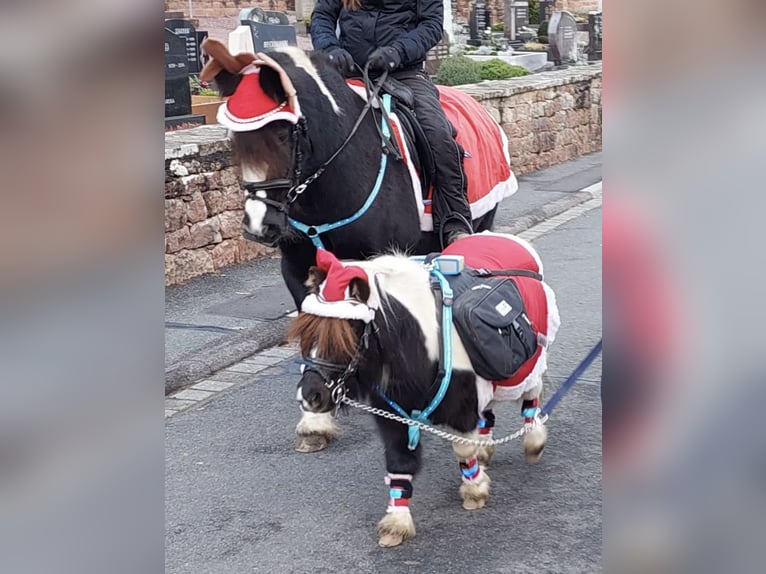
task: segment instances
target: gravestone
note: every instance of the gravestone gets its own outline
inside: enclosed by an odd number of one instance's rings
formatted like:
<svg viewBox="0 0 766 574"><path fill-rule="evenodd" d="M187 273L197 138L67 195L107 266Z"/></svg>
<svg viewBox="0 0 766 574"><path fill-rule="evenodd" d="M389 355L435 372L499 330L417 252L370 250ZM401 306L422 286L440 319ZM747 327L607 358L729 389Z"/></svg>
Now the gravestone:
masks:
<svg viewBox="0 0 766 574"><path fill-rule="evenodd" d="M539 5L539 22L550 21L554 10L555 4L554 0L540 0Z"/></svg>
<svg viewBox="0 0 766 574"><path fill-rule="evenodd" d="M504 23L505 35L513 44L517 39L517 35L521 28L529 25L529 9L528 0L505 0L504 7Z"/></svg>
<svg viewBox="0 0 766 574"><path fill-rule="evenodd" d="M178 36L166 27L164 35L165 71L165 128L176 125L189 124L205 124L205 116L191 114L192 109L191 92L189 81L189 71L187 55L187 43L185 38Z"/></svg>
<svg viewBox="0 0 766 574"><path fill-rule="evenodd" d="M428 75L435 76L443 60L449 56L449 39L445 30L442 40L427 53L425 64L425 71Z"/></svg>
<svg viewBox="0 0 766 574"><path fill-rule="evenodd" d="M602 12L591 12L588 17L588 33L589 37L588 52L588 61L595 61L602 60L602 42L603 38L602 25Z"/></svg>
<svg viewBox="0 0 766 574"><path fill-rule="evenodd" d="M311 16L315 5L315 0L295 0L295 5L296 17L298 21L300 21Z"/></svg>
<svg viewBox="0 0 766 574"><path fill-rule="evenodd" d="M290 46L297 46L297 37L295 27L290 24L286 14L279 12L257 9L250 10L251 20L241 20L241 24L249 27L252 38L253 47L255 51L268 51Z"/></svg>
<svg viewBox="0 0 766 574"><path fill-rule="evenodd" d="M196 31L197 45L200 47L199 52L199 62L200 72L210 58L205 54L203 52L201 48L203 43L208 37L208 31Z"/></svg>
<svg viewBox="0 0 766 574"><path fill-rule="evenodd" d="M197 74L201 71L199 46L196 29L191 21L182 19L171 19L165 21L165 27L174 33L185 40L189 74Z"/></svg>
<svg viewBox="0 0 766 574"><path fill-rule="evenodd" d="M191 113L191 96L189 82L189 76L186 39L177 35L170 30L166 28L164 41L165 63L165 117L181 116Z"/></svg>
<svg viewBox="0 0 766 574"><path fill-rule="evenodd" d="M482 44L481 38L486 29L491 27L491 14L487 8L485 3L481 1L475 1L472 7L469 19L470 39L468 43L477 46Z"/></svg>
<svg viewBox="0 0 766 574"><path fill-rule="evenodd" d="M568 12L558 11L553 13L549 24L548 31L549 42L552 56L555 64L560 65L564 62L577 62L577 45L576 40L577 24L573 16Z"/></svg>

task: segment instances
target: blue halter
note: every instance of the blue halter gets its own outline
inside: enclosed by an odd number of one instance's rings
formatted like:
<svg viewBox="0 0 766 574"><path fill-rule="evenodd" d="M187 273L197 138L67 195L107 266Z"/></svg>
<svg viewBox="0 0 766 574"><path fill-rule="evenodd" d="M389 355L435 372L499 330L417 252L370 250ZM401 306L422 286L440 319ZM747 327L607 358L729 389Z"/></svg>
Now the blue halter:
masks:
<svg viewBox="0 0 766 574"><path fill-rule="evenodd" d="M442 374L440 386L431 403L423 410L413 410L409 415L395 402L386 396L379 387L378 391L380 395L400 416L425 424L430 424L429 417L442 401L450 385L453 366L452 335L452 312L453 292L448 281L438 268L438 261L432 261L433 267L430 273L438 282L442 295L442 323L441 327L442 333L443 357ZM415 450L419 444L420 436L420 429L416 426L408 426L408 450Z"/></svg>
<svg viewBox="0 0 766 574"><path fill-rule="evenodd" d="M293 227L307 235L317 249L325 249L324 245L320 237L320 235L351 223L363 216L374 202L380 190L386 170L388 155L383 150L381 157L379 171L373 188L364 204L352 215L337 222L318 225L308 225L295 219L288 217L288 221ZM391 96L385 93L381 98L384 111L381 118L381 128L384 140L382 143L385 145L385 139L390 137L390 128L386 119L391 110Z"/></svg>

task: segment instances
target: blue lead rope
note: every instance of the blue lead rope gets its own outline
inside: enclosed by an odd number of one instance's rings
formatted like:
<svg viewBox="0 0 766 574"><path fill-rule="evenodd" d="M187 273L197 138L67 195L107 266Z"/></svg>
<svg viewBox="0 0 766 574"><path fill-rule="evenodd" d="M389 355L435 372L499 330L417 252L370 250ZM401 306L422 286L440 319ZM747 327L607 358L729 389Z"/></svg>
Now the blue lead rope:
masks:
<svg viewBox="0 0 766 574"><path fill-rule="evenodd" d="M325 249L324 245L320 237L320 235L351 223L363 216L371 206L375 200L381 188L386 169L388 156L383 150L381 157L379 171L373 188L364 204L352 215L336 222L314 226L306 224L292 218L288 217L289 223L295 228L307 235L317 249ZM390 130L389 125L385 118L391 112L391 97L388 93L382 96L382 104L386 114L382 114L381 121L381 125L383 136L383 144L385 144L385 140L390 137Z"/></svg>
<svg viewBox="0 0 766 574"><path fill-rule="evenodd" d="M415 410L408 414L395 402L388 398L378 386L378 391L382 398L402 417L425 424L430 424L429 417L442 401L450 385L453 366L452 335L452 310L453 292L449 283L445 277L438 269L438 263L434 262L435 267L431 270L431 274L438 279L442 293L442 333L444 362L443 367L444 373L438 390L432 401L423 411ZM420 429L416 426L408 426L408 450L415 450L419 444L420 436Z"/></svg>
<svg viewBox="0 0 766 574"><path fill-rule="evenodd" d="M540 415L548 415L563 397L569 389L580 377L595 359L602 350L602 338L594 347L557 391L547 402L541 411Z"/></svg>

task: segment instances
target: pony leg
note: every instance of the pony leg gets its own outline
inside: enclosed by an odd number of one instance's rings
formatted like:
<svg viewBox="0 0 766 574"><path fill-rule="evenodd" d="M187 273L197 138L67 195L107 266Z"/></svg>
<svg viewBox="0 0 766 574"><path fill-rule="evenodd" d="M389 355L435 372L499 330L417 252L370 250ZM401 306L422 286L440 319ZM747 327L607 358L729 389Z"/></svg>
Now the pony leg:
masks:
<svg viewBox="0 0 766 574"><path fill-rule="evenodd" d="M397 546L415 535L415 525L409 506L409 502L413 492L412 481L420 466L420 445L413 452L408 449L408 433L407 428L396 422L383 419L376 419L382 434L385 445L385 450L387 474L385 478L385 482L389 490L388 506L385 514L378 524L377 531L380 547L387 547Z"/></svg>
<svg viewBox="0 0 766 574"><path fill-rule="evenodd" d="M532 390L524 393L521 413L524 418L525 430L523 437L523 444L526 460L529 463L533 464L539 461L547 440L547 430L543 423L541 423L539 417L540 409L538 405L539 396L542 390L542 382L539 386Z"/></svg>
<svg viewBox="0 0 766 574"><path fill-rule="evenodd" d="M488 408L482 412L481 417L477 426L477 431L481 440L491 440L493 436L492 430L495 424L495 416L491 408ZM495 446L479 446L476 455L481 465L488 468L495 451Z"/></svg>
<svg viewBox="0 0 766 574"><path fill-rule="evenodd" d="M302 411L302 416L296 427L296 438L294 449L299 452L308 453L320 451L327 447L328 443L337 438L338 430L335 421L330 412L324 413L314 413L306 411Z"/></svg>
<svg viewBox="0 0 766 574"><path fill-rule="evenodd" d="M472 445L453 443L453 450L459 462L462 476L462 483L460 487L460 494L463 501L463 507L468 510L480 509L485 505L489 495L489 490L490 479L486 471L480 464L477 456L479 447ZM466 438L476 439L480 436L476 431L465 434Z"/></svg>

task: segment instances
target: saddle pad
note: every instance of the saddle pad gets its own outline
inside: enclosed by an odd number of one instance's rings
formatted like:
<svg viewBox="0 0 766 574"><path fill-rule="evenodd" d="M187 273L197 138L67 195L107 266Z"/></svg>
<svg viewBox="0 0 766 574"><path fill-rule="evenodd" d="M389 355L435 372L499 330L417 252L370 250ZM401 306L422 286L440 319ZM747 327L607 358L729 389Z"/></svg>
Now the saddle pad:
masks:
<svg viewBox="0 0 766 574"><path fill-rule="evenodd" d="M493 209L502 200L518 191L518 183L511 169L507 138L502 128L496 123L479 102L457 88L438 86L440 96L440 102L448 118L458 132L457 140L469 156L464 159L464 168L468 184L468 195L473 219L481 217ZM428 200L424 201L419 177L411 159L411 151L404 137L399 118L392 113L392 130L401 149L412 180L412 185L423 231L433 231L430 199L433 190L429 191ZM362 80L347 80L348 86L364 99L365 92Z"/></svg>

